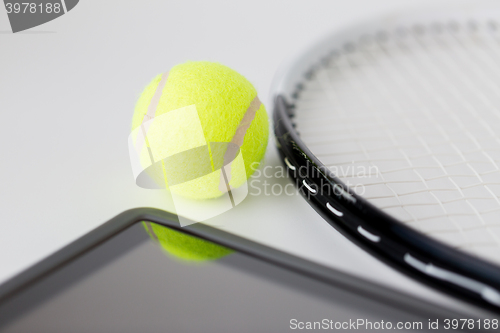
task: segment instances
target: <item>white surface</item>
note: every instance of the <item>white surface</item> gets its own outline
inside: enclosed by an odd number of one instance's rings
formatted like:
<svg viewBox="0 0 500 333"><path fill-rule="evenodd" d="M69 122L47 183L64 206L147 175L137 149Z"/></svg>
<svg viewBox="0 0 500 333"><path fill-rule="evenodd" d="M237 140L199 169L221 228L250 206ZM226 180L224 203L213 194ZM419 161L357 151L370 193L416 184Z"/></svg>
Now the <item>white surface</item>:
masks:
<svg viewBox="0 0 500 333"><path fill-rule="evenodd" d="M0 282L21 271L126 209L145 206L169 208L168 196L164 192L137 188L134 183L128 155L127 141L134 104L144 86L157 74L180 62L188 60L211 60L223 63L239 71L255 84L261 98L270 110L268 91L274 74L282 60L332 30L361 19L436 1L283 1L277 2L253 1L243 4L230 1L169 2L165 1L88 1L82 1L67 15L23 33L10 34L5 10L0 8L0 103L3 125L0 134L0 150L2 154L0 180L1 205L0 214ZM227 230L315 261L346 270L431 297L436 294L393 271L349 243L315 213L301 197L276 196L250 196L238 207L210 221ZM280 165L271 139L266 160L269 165ZM287 180L272 178L269 182L286 184Z"/></svg>

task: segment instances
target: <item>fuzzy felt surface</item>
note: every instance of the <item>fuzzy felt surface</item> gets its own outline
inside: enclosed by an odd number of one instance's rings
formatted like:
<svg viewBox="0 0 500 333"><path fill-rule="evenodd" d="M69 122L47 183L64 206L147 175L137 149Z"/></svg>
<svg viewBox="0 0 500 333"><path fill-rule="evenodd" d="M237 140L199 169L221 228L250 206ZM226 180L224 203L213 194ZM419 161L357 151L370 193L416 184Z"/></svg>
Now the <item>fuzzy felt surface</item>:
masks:
<svg viewBox="0 0 500 333"><path fill-rule="evenodd" d="M156 110L155 118L170 112L176 112L175 117L167 124L159 122L150 127L147 135L148 141L141 153L141 161L148 159L147 146L153 147L159 156L168 156L197 147L204 140L206 144L213 142L231 142L238 126L253 99L257 96L256 90L248 80L235 71L221 64L203 61L187 62L173 67L170 71ZM230 186L235 187L241 186L257 167L264 156L267 145L269 132L268 117L264 106L262 103L246 133L240 150L244 161L235 162L231 169ZM170 187L171 191L186 197L196 199L216 198L223 194L219 189L220 171L214 167L223 156L225 151L214 151L210 156L213 172L206 176ZM132 131L141 125L151 100L162 77L161 73L153 79L144 90L136 104L132 124ZM177 163L176 169L191 170L194 158L204 159L204 156L190 156L188 160L176 159ZM203 138L201 138L192 117L182 117L193 111L193 106L200 120ZM168 166L163 165L163 180L168 188Z"/></svg>
<svg viewBox="0 0 500 333"><path fill-rule="evenodd" d="M234 251L219 245L171 229L154 223L149 223L149 228L146 222L142 222L147 232L151 237L159 242L163 249L176 258L186 261L196 262L220 259Z"/></svg>

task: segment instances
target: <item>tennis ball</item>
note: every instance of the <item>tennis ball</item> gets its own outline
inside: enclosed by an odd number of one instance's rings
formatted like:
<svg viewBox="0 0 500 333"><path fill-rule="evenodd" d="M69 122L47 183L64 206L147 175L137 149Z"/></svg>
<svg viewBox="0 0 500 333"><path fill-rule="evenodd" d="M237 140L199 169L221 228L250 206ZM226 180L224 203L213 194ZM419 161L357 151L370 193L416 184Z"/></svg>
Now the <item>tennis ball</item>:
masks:
<svg viewBox="0 0 500 333"><path fill-rule="evenodd" d="M196 262L219 259L233 252L232 250L205 240L192 236L183 233L154 223L142 222L145 228L150 237L159 242L162 247L170 254L179 259Z"/></svg>
<svg viewBox="0 0 500 333"><path fill-rule="evenodd" d="M142 164L146 166L153 155L157 156L156 160L161 159L161 165L156 168L156 172L149 173L156 183L161 183L175 193L191 199L205 199L216 198L229 191L228 184L232 189L241 186L258 166L264 156L267 145L269 132L268 117L264 106L257 97L257 92L251 83L237 72L219 63L197 61L175 65L169 72L158 75L147 85L136 104L132 122L132 130L141 129L144 134L136 134L135 143ZM164 115L168 115L168 122L160 121ZM229 168L222 167L232 160Z"/></svg>

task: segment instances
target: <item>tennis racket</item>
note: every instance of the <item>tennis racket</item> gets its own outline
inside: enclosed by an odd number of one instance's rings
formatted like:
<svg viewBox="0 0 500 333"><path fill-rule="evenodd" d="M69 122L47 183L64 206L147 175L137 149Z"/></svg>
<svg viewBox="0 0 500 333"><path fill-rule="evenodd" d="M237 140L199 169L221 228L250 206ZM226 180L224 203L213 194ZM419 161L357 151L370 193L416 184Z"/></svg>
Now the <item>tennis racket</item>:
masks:
<svg viewBox="0 0 500 333"><path fill-rule="evenodd" d="M288 65L277 77L273 91L275 136L282 160L304 197L324 219L356 244L383 261L423 282L469 301L500 312L500 34L499 11L469 9L453 12L395 16L336 33L323 40Z"/></svg>

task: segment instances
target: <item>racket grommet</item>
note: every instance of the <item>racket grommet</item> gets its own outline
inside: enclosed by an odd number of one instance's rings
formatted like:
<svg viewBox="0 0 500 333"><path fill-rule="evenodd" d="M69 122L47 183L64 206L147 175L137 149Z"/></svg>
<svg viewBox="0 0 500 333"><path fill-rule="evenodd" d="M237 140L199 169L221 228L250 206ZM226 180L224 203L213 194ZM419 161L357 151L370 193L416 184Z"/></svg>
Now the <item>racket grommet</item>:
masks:
<svg viewBox="0 0 500 333"><path fill-rule="evenodd" d="M340 217L341 217L345 214L344 213L336 209L328 202L327 201L326 207L337 216Z"/></svg>
<svg viewBox="0 0 500 333"><path fill-rule="evenodd" d="M358 226L357 229L358 232L363 236L369 240L376 243L380 242L381 238L380 236L373 234L368 231L361 226Z"/></svg>
<svg viewBox="0 0 500 333"><path fill-rule="evenodd" d="M315 189L304 180L302 182L303 184L309 191L310 192L313 194L316 194L317 192L317 190Z"/></svg>
<svg viewBox="0 0 500 333"><path fill-rule="evenodd" d="M284 160L285 164L287 165L290 170L295 171L296 169L296 167L291 164L287 157L285 157Z"/></svg>

